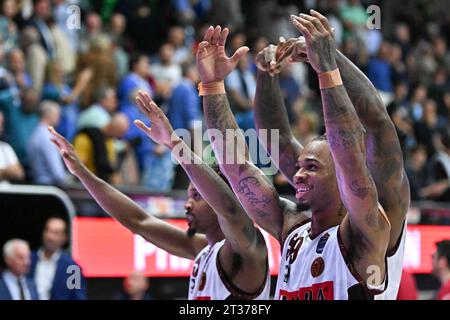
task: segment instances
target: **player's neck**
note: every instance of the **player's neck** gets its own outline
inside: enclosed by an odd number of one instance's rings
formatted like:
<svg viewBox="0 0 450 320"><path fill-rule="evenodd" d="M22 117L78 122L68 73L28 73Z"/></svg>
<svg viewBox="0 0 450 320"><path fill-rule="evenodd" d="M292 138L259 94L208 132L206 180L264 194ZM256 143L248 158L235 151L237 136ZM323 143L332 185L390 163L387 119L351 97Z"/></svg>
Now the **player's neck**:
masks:
<svg viewBox="0 0 450 320"><path fill-rule="evenodd" d="M205 234L209 245L213 245L218 242L224 239L225 238L223 233L219 225L217 225L217 226L213 228Z"/></svg>
<svg viewBox="0 0 450 320"><path fill-rule="evenodd" d="M327 210L320 210L312 211L311 228L311 238L315 238L324 231L340 224L345 214L341 214L341 209L332 208Z"/></svg>
<svg viewBox="0 0 450 320"><path fill-rule="evenodd" d="M310 235L313 239L326 230L327 230L340 224L342 220L343 219L339 217L329 218L322 219L322 217L314 217L313 215L311 223L311 235Z"/></svg>

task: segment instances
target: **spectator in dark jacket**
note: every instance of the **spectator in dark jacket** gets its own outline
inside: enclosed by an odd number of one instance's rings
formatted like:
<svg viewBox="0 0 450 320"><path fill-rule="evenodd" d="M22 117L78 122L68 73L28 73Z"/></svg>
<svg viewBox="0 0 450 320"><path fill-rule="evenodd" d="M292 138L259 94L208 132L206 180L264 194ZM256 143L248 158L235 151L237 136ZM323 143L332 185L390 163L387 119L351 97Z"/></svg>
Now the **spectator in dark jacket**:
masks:
<svg viewBox="0 0 450 320"><path fill-rule="evenodd" d="M67 242L68 238L67 233L67 223L61 218L53 217L47 221L43 232L41 248L37 251L32 252L29 276L34 278L39 294L41 300L82 300L86 299L86 285L80 267L68 254L63 251L63 247Z"/></svg>

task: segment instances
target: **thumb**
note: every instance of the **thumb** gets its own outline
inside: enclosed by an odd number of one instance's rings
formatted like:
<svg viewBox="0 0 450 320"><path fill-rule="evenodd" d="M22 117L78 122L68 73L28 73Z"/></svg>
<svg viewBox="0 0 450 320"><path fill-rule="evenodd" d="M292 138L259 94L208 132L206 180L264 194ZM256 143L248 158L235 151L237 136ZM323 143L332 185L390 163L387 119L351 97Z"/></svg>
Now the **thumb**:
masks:
<svg viewBox="0 0 450 320"><path fill-rule="evenodd" d="M134 123L140 130L147 134L149 134L151 130L151 128L146 126L143 122L139 120L135 120Z"/></svg>
<svg viewBox="0 0 450 320"><path fill-rule="evenodd" d="M230 59L235 65L244 55L248 53L250 49L248 47L244 46L244 47L239 48L233 55Z"/></svg>

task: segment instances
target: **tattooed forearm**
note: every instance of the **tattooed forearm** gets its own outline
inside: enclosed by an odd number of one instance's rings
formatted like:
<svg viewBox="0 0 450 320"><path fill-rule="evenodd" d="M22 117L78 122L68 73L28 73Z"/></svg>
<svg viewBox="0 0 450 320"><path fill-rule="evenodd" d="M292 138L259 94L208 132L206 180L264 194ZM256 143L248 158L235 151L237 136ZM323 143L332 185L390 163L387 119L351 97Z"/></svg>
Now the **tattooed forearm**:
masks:
<svg viewBox="0 0 450 320"><path fill-rule="evenodd" d="M370 190L371 189L365 186L359 185L357 180L353 180L350 184L349 187L353 194L362 200L364 200L369 194Z"/></svg>
<svg viewBox="0 0 450 320"><path fill-rule="evenodd" d="M327 135L330 147L338 149L351 149L356 147L357 145L362 143L362 132L361 128L357 128L349 130L337 130L337 132L332 131Z"/></svg>
<svg viewBox="0 0 450 320"><path fill-rule="evenodd" d="M270 129L275 128L280 130L280 136L291 136L292 134L284 102L279 84L278 76L271 77L268 73L264 72L258 71L257 80L257 85L255 97L255 122L257 127L263 129Z"/></svg>
<svg viewBox="0 0 450 320"><path fill-rule="evenodd" d="M263 207L266 207L271 201L267 196L263 195L260 197L254 192L252 191L252 187L256 187L257 188L261 186L260 182L254 177L248 177L241 179L238 184L237 192L242 195L246 197L247 201L253 206L255 206L259 205Z"/></svg>
<svg viewBox="0 0 450 320"><path fill-rule="evenodd" d="M238 127L230 108L230 107L226 94L219 94L217 95L212 95L204 96L204 106L208 128L212 128L220 130L224 135L226 130L227 129L238 129Z"/></svg>
<svg viewBox="0 0 450 320"><path fill-rule="evenodd" d="M365 125L370 123L374 118L374 114L386 111L377 91L373 85L363 72L347 58L342 53L338 51L336 60L344 85L349 97L353 104L361 120Z"/></svg>
<svg viewBox="0 0 450 320"><path fill-rule="evenodd" d="M292 132L284 102L280 88L278 76L271 77L267 72L258 71L257 80L257 87L255 97L255 106L254 110L255 116L255 124L259 135L261 129L269 130L268 139L261 139L260 142L265 148L270 156L272 154L271 135L271 129L275 129L279 130L279 159L272 159L283 174L292 184L294 175L296 171L295 166L298 157L303 147L300 142L296 140Z"/></svg>
<svg viewBox="0 0 450 320"><path fill-rule="evenodd" d="M338 52L336 60L340 71L345 88L356 110L357 114L367 133L366 138L366 150L367 164L372 175L377 188L380 201L385 208L389 217L392 215L399 220L398 226L402 225L403 218L407 211L407 206L401 205L392 189L399 190L400 193L407 197L409 192L407 179L404 174L403 157L400 145L395 128L388 114L385 106L381 98L376 89L362 71L340 52Z"/></svg>

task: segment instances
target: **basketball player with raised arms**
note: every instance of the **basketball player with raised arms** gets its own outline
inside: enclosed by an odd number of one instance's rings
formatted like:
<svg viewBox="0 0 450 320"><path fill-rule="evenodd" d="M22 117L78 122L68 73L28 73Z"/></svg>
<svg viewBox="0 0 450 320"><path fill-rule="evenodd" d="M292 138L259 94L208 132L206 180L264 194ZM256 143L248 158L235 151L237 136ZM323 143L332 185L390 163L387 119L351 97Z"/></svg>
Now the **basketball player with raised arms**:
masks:
<svg viewBox="0 0 450 320"><path fill-rule="evenodd" d="M100 206L109 214L132 232L140 235L148 241L174 255L196 261L193 267L189 284L189 300L261 299L268 300L270 291L270 275L268 263L268 250L263 236L248 217L227 183L220 175L220 170L216 171L201 161L181 139L175 134L168 120L162 111L151 99L147 93L139 93L137 102L141 109L150 119L152 127L148 128L140 121L136 120L135 124L157 143L163 144L171 150L182 144L183 154L173 152L174 157L179 161L190 178L191 183L188 189L188 198L185 204L186 214L189 227L187 232L181 230L160 219L151 216L129 198L110 185L92 174L81 162L75 153L72 145L52 128L48 128L53 136L53 142L57 146L66 165L70 172L77 177Z"/></svg>
<svg viewBox="0 0 450 320"><path fill-rule="evenodd" d="M246 211L263 228L277 238L282 246L280 269L275 296L278 299L372 299L376 297L393 298L385 293L389 283L388 260L388 250L404 245L404 213L395 213L401 218L400 227L391 246L392 226L378 200L378 191L368 166L369 161L366 157L365 132L341 80L336 60L337 53L331 29L326 20L314 18L314 23L302 18L296 25L305 35L307 58L320 77L325 124L328 139L323 138L314 140L304 148L299 148L299 154L294 164L298 166L297 172L293 171L293 182L296 188L297 204L279 197L276 191L260 170L249 161L246 148L232 148L248 160L243 164L228 164L220 158L220 166ZM217 43L205 38L209 44L199 48L197 62L201 77L204 97L203 104L208 128L215 128L225 133L227 129L237 129L223 86L223 80L231 69L218 63L226 58L223 48ZM231 145L224 133L224 141L209 137L217 154L227 154L226 147ZM390 186L392 192L403 190L408 180L401 180ZM270 112L270 117L275 120L282 116L274 106ZM390 181L404 176L402 169L400 175L396 172L385 178ZM236 145L246 145L242 135L235 135L233 139L241 139ZM392 267L396 273L401 274L401 262ZM277 97L265 97L272 103ZM215 28L214 33L228 32ZM283 140L281 144L281 162L283 155ZM392 156L401 159L401 153ZM277 129L272 122L270 129ZM408 197L403 203L409 204ZM382 194L386 194L387 190L381 190ZM399 251L403 257L403 247ZM266 122L270 121L267 114Z"/></svg>
<svg viewBox="0 0 450 320"><path fill-rule="evenodd" d="M346 91L365 130L365 144L366 162L377 189L379 201L385 210L391 226L387 258L389 279L386 291L382 294L376 295L374 299L396 299L402 270L406 230L406 215L410 203L409 184L403 165L403 158L396 130L376 89L367 77L349 60L340 51L336 50L336 62ZM279 85L279 79L276 74L284 62L277 60L277 56L289 57L291 61L308 61L304 36L297 39L290 39L276 47L272 45L260 52L257 59L258 71L255 110L255 126L260 129L267 129L276 128L280 130L280 156L272 159L277 165L281 172L291 183L295 188L294 175L298 168L298 158L304 146L293 136L290 128ZM330 30L326 17L311 9L311 14L300 17L292 17L293 21L297 20L316 25L320 21ZM270 145L266 145L266 148L270 154ZM277 52L280 47L286 50Z"/></svg>

